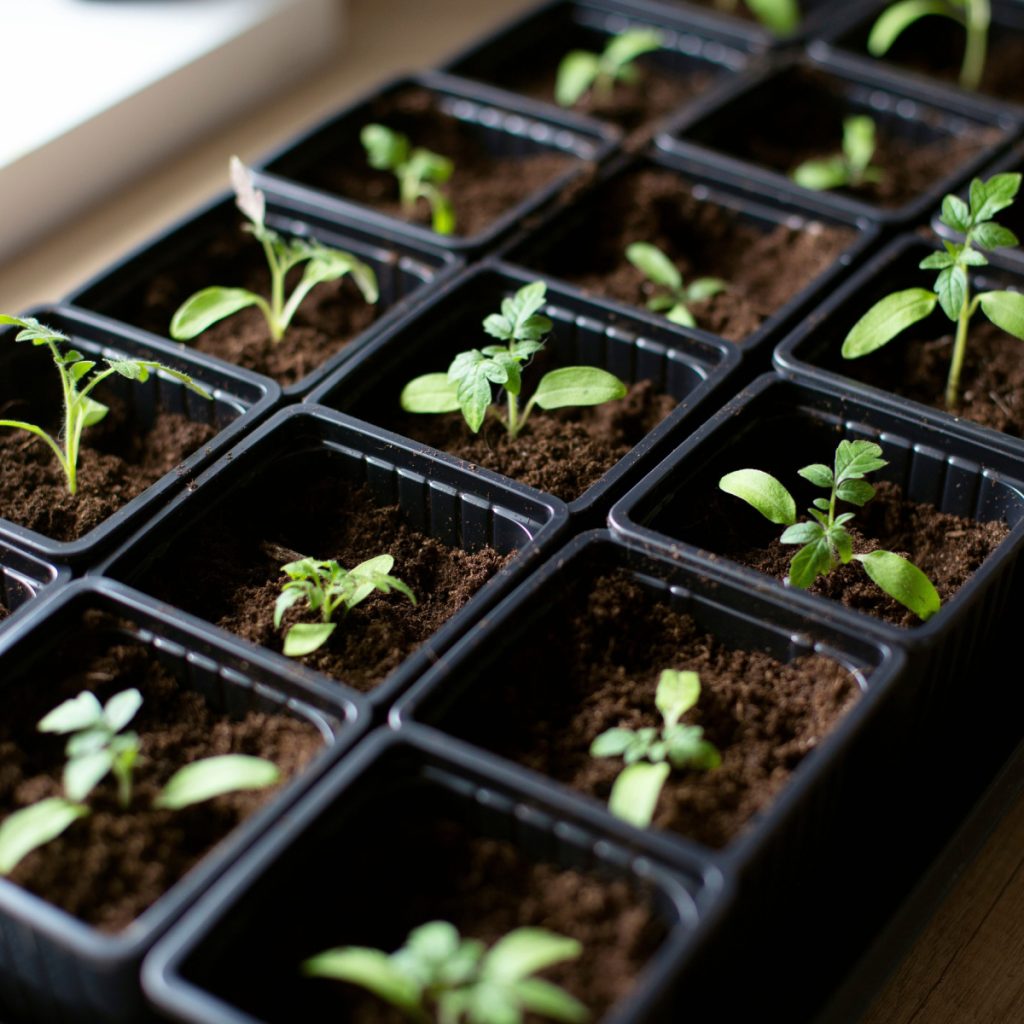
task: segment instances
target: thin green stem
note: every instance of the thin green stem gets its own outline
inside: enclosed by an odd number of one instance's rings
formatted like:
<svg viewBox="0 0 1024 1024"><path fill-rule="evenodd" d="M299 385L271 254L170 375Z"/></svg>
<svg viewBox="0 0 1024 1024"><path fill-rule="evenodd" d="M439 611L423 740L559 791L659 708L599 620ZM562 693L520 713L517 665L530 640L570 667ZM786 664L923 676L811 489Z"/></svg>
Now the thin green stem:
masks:
<svg viewBox="0 0 1024 1024"><path fill-rule="evenodd" d="M965 24L967 35L964 57L959 78L962 87L975 91L980 87L985 68L987 53L987 47L991 18L990 0L967 0Z"/></svg>
<svg viewBox="0 0 1024 1024"><path fill-rule="evenodd" d="M958 404L960 382L960 378L967 345L968 327L971 315L972 305L968 288L965 293L957 323L956 335L945 392L945 403L947 408L951 410L956 408Z"/></svg>
<svg viewBox="0 0 1024 1024"><path fill-rule="evenodd" d="M521 422L518 418L518 397L510 392L506 392L508 405L508 415L507 428L510 439L515 440L521 427Z"/></svg>

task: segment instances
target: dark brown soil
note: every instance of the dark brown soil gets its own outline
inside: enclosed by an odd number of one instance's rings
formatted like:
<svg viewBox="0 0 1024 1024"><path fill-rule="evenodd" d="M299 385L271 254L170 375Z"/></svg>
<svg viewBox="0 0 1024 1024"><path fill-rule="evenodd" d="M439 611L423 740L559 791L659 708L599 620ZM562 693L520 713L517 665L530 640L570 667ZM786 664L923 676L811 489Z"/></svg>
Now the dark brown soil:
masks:
<svg viewBox="0 0 1024 1024"><path fill-rule="evenodd" d="M366 123L378 122L409 135L413 145L425 147L454 161L456 171L444 188L455 209L457 236L469 236L479 233L502 215L570 169L577 160L564 153L551 151L497 156L482 143L481 130L437 109L437 97L424 90L412 88L393 95L379 98L366 115ZM413 213L404 212L398 200L397 181L392 174L370 168L356 130L351 138L298 175L305 183L368 205L389 215L427 225L431 219L428 203L422 199Z"/></svg>
<svg viewBox="0 0 1024 1024"><path fill-rule="evenodd" d="M11 874L12 880L102 931L115 932L125 927L151 905L242 820L274 796L276 788L226 795L180 811L153 810L150 803L173 773L184 764L206 757L238 752L275 760L286 779L298 773L323 744L315 727L286 715L251 712L238 721L213 711L197 693L187 691L140 645L85 633L73 651L59 651L61 670L43 686L15 689L7 695L7 711L0 726L0 801L4 814L46 798L63 795L60 778L64 762L64 738L39 734L34 725L51 708L88 688L102 700L133 686L141 691L145 700L131 727L141 735L141 754L135 770L132 806L126 812L118 806L115 787L108 777L87 800L94 813L71 826L62 836L27 856Z"/></svg>
<svg viewBox="0 0 1024 1024"><path fill-rule="evenodd" d="M1020 341L979 317L971 327L968 349L961 377L961 405L954 410L946 410L944 395L953 344L952 333L936 339L899 339L865 358L845 361L838 368L839 372L856 379L1017 437L1024 436L1024 355Z"/></svg>
<svg viewBox="0 0 1024 1024"><path fill-rule="evenodd" d="M602 477L673 410L677 401L670 395L655 392L649 380L632 385L625 399L594 407L549 411L534 410L519 438L510 442L504 427L495 420L486 421L479 434L473 436L460 413L431 416L404 415L390 426L406 436L569 501L575 500Z"/></svg>
<svg viewBox="0 0 1024 1024"><path fill-rule="evenodd" d="M169 412L158 415L151 428L143 429L112 407L106 419L85 431L78 464L78 492L73 496L68 493L66 478L52 451L43 441L23 431L0 430L0 512L7 519L59 541L71 541L83 536L182 462L184 458L215 436L217 429ZM17 401L4 404L5 414L16 418Z"/></svg>
<svg viewBox="0 0 1024 1024"><path fill-rule="evenodd" d="M0 603L0 621L3 621L10 613L9 611L3 603Z"/></svg>
<svg viewBox="0 0 1024 1024"><path fill-rule="evenodd" d="M162 560L142 584L158 597L263 646L280 652L287 627L296 621L318 622L317 616L292 609L278 630L273 627L273 606L285 580L280 566L302 555L325 560L334 559L347 568L386 552L395 558L392 574L405 582L417 597L416 606L398 592L376 593L344 615L326 646L300 660L307 666L366 692L379 683L442 625L511 558L488 548L471 553L447 546L409 526L398 507L375 508L366 493L340 480L323 478L298 487L268 481L265 493L274 495L273 505L254 517L249 496L209 517Z"/></svg>
<svg viewBox="0 0 1024 1024"><path fill-rule="evenodd" d="M280 342L272 342L264 316L255 308L246 309L210 327L188 344L192 347L250 370L270 376L283 386L294 384L346 346L381 315L381 305L368 305L349 277L316 286L304 300ZM200 250L165 271L155 274L144 288L130 291L103 312L163 337L169 336L170 321L178 307L195 292L213 285L241 287L265 296L270 294L269 275L263 250L250 233L242 229L243 218L239 213L237 225L209 239ZM286 287L289 292L303 272L297 267L288 277Z"/></svg>
<svg viewBox="0 0 1024 1024"><path fill-rule="evenodd" d="M933 506L905 501L898 485L882 481L878 486L877 496L859 512L851 527L857 554L879 549L893 551L908 558L930 578L945 603L961 588L1009 533L1009 527L1002 521L979 522L938 511ZM921 622L914 614L886 595L867 577L859 563L851 562L817 581L810 592L841 602L844 606L873 615L900 626L911 627ZM761 572L783 579L788 575L789 562L798 548L792 545L781 545L776 539L765 549L732 552L729 556Z"/></svg>
<svg viewBox="0 0 1024 1024"><path fill-rule="evenodd" d="M732 648L696 625L692 618L655 598L624 571L599 578L569 605L553 609L523 655L483 693L471 698L444 727L605 802L623 762L617 758L591 758L589 744L607 728L660 726L653 698L662 669L697 670L703 691L697 706L683 721L701 726L722 754L722 765L714 771L674 771L660 797L653 824L718 848L725 845L785 784L792 771L858 697L856 679L838 664L820 656L804 656L787 665L765 653Z"/></svg>
<svg viewBox="0 0 1024 1024"><path fill-rule="evenodd" d="M815 222L801 230L783 225L767 231L726 209L694 195L693 188L670 171L643 169L617 177L603 189L597 207L601 215L587 218L532 266L577 284L586 292L643 307L658 290L624 257L627 246L641 240L659 247L680 270L686 283L707 276L722 278L730 285L726 292L690 306L698 325L731 341L740 341L755 331L760 324L833 264L855 239L854 231Z"/></svg>

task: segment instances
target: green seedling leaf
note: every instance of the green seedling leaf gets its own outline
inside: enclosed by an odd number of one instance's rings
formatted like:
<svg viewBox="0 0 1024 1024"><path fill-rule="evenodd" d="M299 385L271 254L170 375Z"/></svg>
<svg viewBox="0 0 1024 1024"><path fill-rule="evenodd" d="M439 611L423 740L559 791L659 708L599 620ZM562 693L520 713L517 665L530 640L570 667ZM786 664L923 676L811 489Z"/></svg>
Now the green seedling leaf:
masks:
<svg viewBox="0 0 1024 1024"><path fill-rule="evenodd" d="M957 321L966 306L966 300L968 293L968 281L965 268L960 264L940 271L936 283L936 292L940 305L950 320Z"/></svg>
<svg viewBox="0 0 1024 1024"><path fill-rule="evenodd" d="M677 724L682 715L696 705L700 694L699 674L692 671L679 671L667 669L661 672L656 692L655 703L662 715L667 727L671 728Z"/></svg>
<svg viewBox="0 0 1024 1024"><path fill-rule="evenodd" d="M58 797L46 799L10 814L0 825L0 875L9 875L25 856L59 836L77 820L89 814L89 808Z"/></svg>
<svg viewBox="0 0 1024 1024"><path fill-rule="evenodd" d="M274 763L265 759L245 755L233 754L208 758L193 762L180 769L174 774L154 801L154 807L176 810L228 793L265 788L276 784L280 779L280 771Z"/></svg>
<svg viewBox="0 0 1024 1024"><path fill-rule="evenodd" d="M623 382L608 372L595 367L565 367L548 373L541 379L532 400L541 408L546 410L574 406L589 406L623 398L628 390Z"/></svg>
<svg viewBox="0 0 1024 1024"><path fill-rule="evenodd" d="M632 62L641 55L658 50L663 44L662 34L654 29L637 28L628 30L612 38L604 51L604 63L620 69Z"/></svg>
<svg viewBox="0 0 1024 1024"><path fill-rule="evenodd" d="M800 522L786 528L780 538L780 542L784 544L794 544L807 545L825 537L825 527L817 522ZM829 502L825 501L826 510Z"/></svg>
<svg viewBox="0 0 1024 1024"><path fill-rule="evenodd" d="M633 745L636 735L632 730L621 728L612 728L597 736L592 742L589 751L590 755L594 757L606 757L623 756L629 748Z"/></svg>
<svg viewBox="0 0 1024 1024"><path fill-rule="evenodd" d="M844 341L842 348L843 357L849 359L861 357L882 347L908 327L930 315L938 301L938 297L935 293L919 288L913 288L891 294L877 302L853 327Z"/></svg>
<svg viewBox="0 0 1024 1024"><path fill-rule="evenodd" d="M1005 173L995 175L986 181L978 179L972 180L970 188L970 202L973 221L976 225L989 220L997 213L1013 204L1021 185L1022 177L1021 173Z"/></svg>
<svg viewBox="0 0 1024 1024"><path fill-rule="evenodd" d="M1024 294L1007 291L984 292L978 297L981 308L990 321L1003 330L1017 338L1024 339Z"/></svg>
<svg viewBox="0 0 1024 1024"><path fill-rule="evenodd" d="M972 232L973 241L982 248L993 249L1013 247L1019 244L1018 238L1012 231L993 222L989 222L978 225ZM972 261L974 265L986 265L988 261L982 257L983 262ZM981 254L972 254L977 257Z"/></svg>
<svg viewBox="0 0 1024 1024"><path fill-rule="evenodd" d="M302 965L303 972L309 976L327 978L351 983L366 989L394 1006L411 1014L418 1020L421 994L421 986L410 976L399 969L388 955L378 950L358 947L345 947L326 951L304 961Z"/></svg>
<svg viewBox="0 0 1024 1024"><path fill-rule="evenodd" d="M941 600L937 590L925 574L908 560L894 553L886 551L875 551L868 554L852 556L861 563L872 580L887 594L906 607L923 620L927 620L941 608Z"/></svg>
<svg viewBox="0 0 1024 1024"><path fill-rule="evenodd" d="M846 480L836 488L836 497L840 500L861 507L875 496L875 487L862 480Z"/></svg>
<svg viewBox="0 0 1024 1024"><path fill-rule="evenodd" d="M432 373L416 378L404 387L400 397L401 409L411 413L436 414L458 411L460 407L457 385L450 380L448 373Z"/></svg>
<svg viewBox="0 0 1024 1024"><path fill-rule="evenodd" d="M812 464L797 471L799 475L810 482L815 486L830 489L833 485L833 472L829 467L823 464Z"/></svg>
<svg viewBox="0 0 1024 1024"><path fill-rule="evenodd" d="M103 706L92 692L84 691L74 698L64 701L41 719L37 726L38 730L47 733L65 734L91 728L103 721Z"/></svg>
<svg viewBox="0 0 1024 1024"><path fill-rule="evenodd" d="M947 226L958 232L965 233L969 230L971 218L968 205L955 195L945 195L942 205L941 221Z"/></svg>
<svg viewBox="0 0 1024 1024"><path fill-rule="evenodd" d="M808 589L819 575L826 575L833 568L831 548L825 531L823 530L817 539L813 540L795 554L790 564L789 581L792 586L799 589Z"/></svg>
<svg viewBox="0 0 1024 1024"><path fill-rule="evenodd" d="M880 57L885 55L899 36L911 25L923 17L931 15L949 16L950 8L941 0L904 0L904 2L894 3L881 14L872 27L867 44L868 51L875 57Z"/></svg>
<svg viewBox="0 0 1024 1024"><path fill-rule="evenodd" d="M363 127L360 133L360 140L367 153L368 161L373 168L381 170L393 170L409 161L411 147L407 137L380 124L374 123Z"/></svg>
<svg viewBox="0 0 1024 1024"><path fill-rule="evenodd" d="M556 103L564 107L572 107L588 91L596 78L600 64L598 55L584 51L570 51L561 61L557 74L555 92Z"/></svg>
<svg viewBox="0 0 1024 1024"><path fill-rule="evenodd" d="M70 340L65 334L41 324L36 318L21 318L5 314L0 314L0 325L7 325L16 326L22 328L15 336L15 342L30 341L37 345L66 342Z"/></svg>
<svg viewBox="0 0 1024 1024"><path fill-rule="evenodd" d="M113 753L105 747L69 760L65 768L62 779L65 792L71 801L82 802L111 770L113 763Z"/></svg>
<svg viewBox="0 0 1024 1024"><path fill-rule="evenodd" d="M629 29L612 38L601 55L581 50L570 51L560 62L555 83L555 98L557 103L566 107L574 105L592 88L600 94L608 94L617 82L635 82L637 72L633 62L641 55L662 47L662 37L659 32L649 29Z"/></svg>
<svg viewBox="0 0 1024 1024"><path fill-rule="evenodd" d="M573 1024L581 1024L589 1019L590 1014L586 1007L577 999L551 983L537 978L519 980L515 988L515 996L524 1009L548 1018Z"/></svg>
<svg viewBox="0 0 1024 1024"><path fill-rule="evenodd" d="M302 657L313 653L325 644L336 628L337 623L297 623L292 626L286 635L283 646L283 654L289 657Z"/></svg>
<svg viewBox="0 0 1024 1024"><path fill-rule="evenodd" d="M794 182L802 187L817 191L824 191L839 188L847 184L848 178L846 163L840 156L809 160L797 166L791 175Z"/></svg>
<svg viewBox="0 0 1024 1024"><path fill-rule="evenodd" d="M868 473L883 468L888 464L881 456L883 451L878 444L864 440L849 441L845 439L838 444L835 459L835 478L838 483L848 480L860 479Z"/></svg>
<svg viewBox="0 0 1024 1024"><path fill-rule="evenodd" d="M618 776L613 785L609 800L609 810L617 817L639 828L646 828L651 822L660 792L671 770L671 766L664 762L656 764L641 762L626 766Z"/></svg>
<svg viewBox="0 0 1024 1024"><path fill-rule="evenodd" d="M747 0L747 5L761 23L777 36L783 36L788 35L796 31L800 24L800 13L797 0Z"/></svg>
<svg viewBox="0 0 1024 1024"><path fill-rule="evenodd" d="M496 942L482 959L481 972L485 979L503 982L516 982L557 963L578 958L582 952L582 945L577 941L540 928L522 927L514 930Z"/></svg>
<svg viewBox="0 0 1024 1024"><path fill-rule="evenodd" d="M252 292L241 288L227 288L214 286L199 291L186 300L173 315L170 326L171 337L180 341L190 340L221 320L243 309L260 304L263 300Z"/></svg>
<svg viewBox="0 0 1024 1024"><path fill-rule="evenodd" d="M680 289L683 283L681 274L668 257L657 247L645 242L636 242L628 246L626 250L627 259L651 281L672 290Z"/></svg>
<svg viewBox="0 0 1024 1024"><path fill-rule="evenodd" d="M719 483L720 489L745 501L771 522L783 525L792 525L796 520L796 505L792 496L780 482L767 473L754 469L745 469L731 472L722 477Z"/></svg>

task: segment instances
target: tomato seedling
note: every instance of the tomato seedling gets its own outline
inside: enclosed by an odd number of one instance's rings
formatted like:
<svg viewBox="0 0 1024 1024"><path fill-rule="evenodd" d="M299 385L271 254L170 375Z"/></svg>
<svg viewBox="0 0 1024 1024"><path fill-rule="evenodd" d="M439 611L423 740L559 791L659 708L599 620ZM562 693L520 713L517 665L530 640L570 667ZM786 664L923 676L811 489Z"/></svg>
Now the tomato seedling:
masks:
<svg viewBox="0 0 1024 1024"><path fill-rule="evenodd" d="M827 190L845 187L856 188L865 184L878 182L884 179L884 173L880 168L871 166L870 162L876 150L876 126L873 119L863 114L844 118L843 128L842 153L824 158L808 160L796 167L791 176L798 185L813 190Z"/></svg>
<svg viewBox="0 0 1024 1024"><path fill-rule="evenodd" d="M643 54L657 50L663 45L663 37L658 31L651 29L629 29L611 38L601 54L578 50L570 51L560 62L556 79L555 100L561 106L570 107L577 103L591 89L598 98L606 99L613 93L616 83L634 83L640 78L640 72L634 62Z"/></svg>
<svg viewBox="0 0 1024 1024"><path fill-rule="evenodd" d="M647 307L656 312L664 312L667 319L674 323L691 328L698 326L689 308L691 303L710 298L728 289L728 285L724 280L713 277L701 277L685 285L682 275L665 253L650 243L638 242L629 245L626 250L626 258L650 281L663 290L648 300Z"/></svg>

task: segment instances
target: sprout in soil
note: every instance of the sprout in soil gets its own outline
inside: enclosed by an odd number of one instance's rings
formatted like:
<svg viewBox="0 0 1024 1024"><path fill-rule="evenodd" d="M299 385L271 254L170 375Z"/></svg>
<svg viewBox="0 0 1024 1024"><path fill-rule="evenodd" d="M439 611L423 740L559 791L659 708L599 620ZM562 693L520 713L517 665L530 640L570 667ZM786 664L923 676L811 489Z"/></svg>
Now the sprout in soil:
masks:
<svg viewBox="0 0 1024 1024"><path fill-rule="evenodd" d="M14 337L15 342L29 341L35 346L47 346L61 379L64 403L64 424L58 436L64 444L37 425L19 420L0 419L0 426L27 431L43 440L53 451L64 473L70 495L77 494L78 461L83 430L100 422L108 413L108 407L91 397L93 390L104 380L114 374L143 384L154 371L181 384L206 399L212 400L212 396L186 374L151 360L125 359L104 359L105 368L97 369L98 363L74 349L60 349L61 345L70 341L66 335L42 325L34 318L20 318L0 314L0 325L12 325L21 328Z"/></svg>
<svg viewBox="0 0 1024 1024"><path fill-rule="evenodd" d="M461 410L466 423L474 433L478 432L489 410L503 425L513 441L521 431L535 405L547 410L565 407L591 406L624 397L629 389L617 377L596 367L576 366L557 369L544 374L521 413L518 408L522 385L521 367L545 346L540 339L551 331L551 320L537 312L545 303L546 287L542 281L535 281L519 289L513 297L503 300L500 313L488 315L482 323L486 333L507 343L458 353L446 373L433 373L416 378L406 385L401 394L401 406L406 412L438 414ZM505 392L508 413L504 418L492 404L491 384L497 384Z"/></svg>
<svg viewBox="0 0 1024 1024"><path fill-rule="evenodd" d="M561 61L558 69L555 88L555 97L558 104L565 107L573 106L591 89L598 98L605 99L611 95L617 82L632 83L639 79L639 71L634 62L640 55L657 50L664 44L662 34L652 29L629 29L611 38L601 54L578 50L570 51Z"/></svg>
<svg viewBox="0 0 1024 1024"><path fill-rule="evenodd" d="M817 497L808 511L810 519L798 523L795 501L783 485L771 475L756 469L743 469L726 474L719 482L721 490L744 500L770 521L787 527L780 538L781 543L802 545L791 560L788 582L801 590L810 587L820 575L826 575L842 564L858 561L876 586L925 621L940 609L940 597L928 577L910 561L892 552L876 550L866 554L854 554L852 538L845 526L855 517L853 513L836 513L836 502L841 501L860 507L875 496L875 488L864 480L865 475L886 466L880 446L872 442L842 440L835 453L834 470L823 464L811 464L799 470L799 475L812 484L829 492L829 498Z"/></svg>
<svg viewBox="0 0 1024 1024"><path fill-rule="evenodd" d="M645 242L637 242L629 245L626 250L626 257L652 283L663 290L647 301L647 307L656 312L665 312L666 318L674 323L692 328L698 326L688 306L692 303L708 299L728 289L727 283L719 278L701 277L685 285L681 274L665 253L653 245Z"/></svg>
<svg viewBox="0 0 1024 1024"><path fill-rule="evenodd" d="M386 594L394 590L406 595L415 606L417 600L410 588L401 580L388 574L394 565L393 556L385 554L369 559L346 571L337 561L320 561L304 558L283 565L281 571L289 577L275 603L274 626L279 629L284 613L298 602L304 600L308 611L320 613L320 623L298 623L291 626L284 639L283 654L292 657L301 657L314 652L326 642L338 625L332 619L340 607L346 613L378 590Z"/></svg>
<svg viewBox="0 0 1024 1024"><path fill-rule="evenodd" d="M650 824L661 790L672 769L682 770L687 768L710 770L720 766L721 756L716 747L703 738L703 728L679 723L680 718L696 704L700 694L699 676L696 672L665 669L660 673L654 703L664 719L661 730L651 727L636 730L620 727L607 730L595 738L590 747L591 757L622 757L626 765L614 781L608 807L614 815L642 828Z"/></svg>
<svg viewBox="0 0 1024 1024"><path fill-rule="evenodd" d="M798 185L813 190L826 190L844 187L856 188L869 183L876 183L884 179L884 172L880 168L869 165L876 149L876 127L873 118L863 115L857 115L844 118L843 128L842 153L820 159L808 160L794 169L791 176Z"/></svg>
<svg viewBox="0 0 1024 1024"><path fill-rule="evenodd" d="M306 975L346 982L364 988L393 1006L415 1024L460 1024L521 1024L527 1012L570 1024L581 1024L590 1017L585 1006L558 986L534 975L545 968L580 956L582 946L576 941L541 928L523 927L512 930L487 949L482 941L461 937L455 926L445 921L431 921L412 930L403 947L391 954L368 947L345 947L328 950L309 958L301 966Z"/></svg>
<svg viewBox="0 0 1024 1024"><path fill-rule="evenodd" d="M61 835L73 822L92 813L84 800L108 774L114 775L120 808L129 809L132 799L132 771L140 755L140 740L135 732L125 730L142 705L142 697L136 688L119 692L102 705L93 693L86 691L54 708L36 726L42 732L68 736L65 753L67 759L63 773L64 797L50 797L10 814L0 826L0 874L9 875L26 855ZM194 761L175 772L154 800L154 808L177 810L223 794L268 787L280 781L278 767L268 760L244 755L224 755Z"/></svg>
<svg viewBox="0 0 1024 1024"><path fill-rule="evenodd" d="M964 236L963 242L943 241L944 250L931 254L919 264L920 269L939 271L933 290L914 288L893 293L880 300L853 326L842 344L842 356L848 359L859 358L882 347L910 326L930 315L937 304L957 327L945 392L945 405L952 410L958 406L961 374L967 346L969 322L979 308L993 324L1020 339L1024 339L1024 295L1009 291L986 291L972 296L967 268L987 265L988 261L981 251L1016 246L1019 240L1010 230L994 222L993 215L1012 205L1021 183L1021 173L996 175L984 182L978 179L972 181L969 192L969 205L954 195L947 195L942 203L941 221Z"/></svg>
<svg viewBox="0 0 1024 1024"><path fill-rule="evenodd" d="M373 168L393 173L398 181L401 205L406 215L412 215L419 199L425 199L431 210L433 231L443 235L452 235L456 225L454 212L449 199L438 186L448 181L454 172L453 162L448 158L421 147L413 148L408 137L380 124L370 124L363 127L360 138L367 154L368 161Z"/></svg>
<svg viewBox="0 0 1024 1024"><path fill-rule="evenodd" d="M797 0L745 0L745 5L761 24L774 34L781 36L791 34L799 28L801 17ZM739 0L714 0L714 4L718 9L731 14L735 12L739 5Z"/></svg>
<svg viewBox="0 0 1024 1024"><path fill-rule="evenodd" d="M214 324L246 308L256 306L264 316L273 342L280 342L304 298L316 285L340 279L349 273L367 303L376 303L379 296L377 281L373 269L349 253L324 246L312 239L285 238L265 225L265 195L254 186L251 170L236 156L231 156L230 172L238 209L249 220L245 226L262 246L267 260L271 284L269 299L244 288L214 286L203 289L186 299L174 314L170 326L171 337L180 341L190 340ZM303 273L290 294L286 297L286 282L289 272L304 264Z"/></svg>
<svg viewBox="0 0 1024 1024"><path fill-rule="evenodd" d="M981 83L985 68L991 13L990 0L901 0L892 4L879 15L872 28L867 43L868 50L875 58L884 56L903 32L913 23L926 16L935 15L945 17L964 27L966 33L964 54L959 75L959 84L966 89L977 90Z"/></svg>

